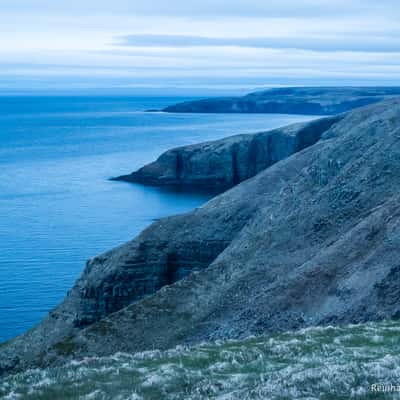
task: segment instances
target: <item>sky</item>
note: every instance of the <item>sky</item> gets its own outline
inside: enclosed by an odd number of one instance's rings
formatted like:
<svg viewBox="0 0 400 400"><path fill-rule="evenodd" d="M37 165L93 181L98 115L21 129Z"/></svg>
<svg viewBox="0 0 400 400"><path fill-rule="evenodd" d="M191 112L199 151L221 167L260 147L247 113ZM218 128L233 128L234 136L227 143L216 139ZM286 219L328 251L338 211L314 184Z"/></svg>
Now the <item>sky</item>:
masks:
<svg viewBox="0 0 400 400"><path fill-rule="evenodd" d="M165 89L170 88L225 91L245 91L260 87L305 85L400 85L400 2L396 0L214 0L140 0L0 0L0 89L121 88Z"/></svg>

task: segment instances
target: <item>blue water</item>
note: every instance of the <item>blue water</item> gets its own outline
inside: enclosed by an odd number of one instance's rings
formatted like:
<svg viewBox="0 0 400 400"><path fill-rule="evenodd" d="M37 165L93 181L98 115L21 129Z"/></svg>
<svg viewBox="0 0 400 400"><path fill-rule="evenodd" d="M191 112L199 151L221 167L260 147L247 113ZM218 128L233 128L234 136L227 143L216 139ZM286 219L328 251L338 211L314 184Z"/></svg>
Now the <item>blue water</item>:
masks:
<svg viewBox="0 0 400 400"><path fill-rule="evenodd" d="M145 113L145 109L157 109L184 99L171 97L120 97L108 95L104 96L75 96L55 97L19 96L12 97L0 96L0 342L27 330L42 319L46 313L60 302L82 270L87 259L129 240L155 219L195 208L210 198L210 194L192 193L179 193L127 183L110 181L109 177L127 173L150 161L170 147L223 137L231 134L251 132L267 129L310 118L286 115L236 115L210 114L206 115Z"/></svg>

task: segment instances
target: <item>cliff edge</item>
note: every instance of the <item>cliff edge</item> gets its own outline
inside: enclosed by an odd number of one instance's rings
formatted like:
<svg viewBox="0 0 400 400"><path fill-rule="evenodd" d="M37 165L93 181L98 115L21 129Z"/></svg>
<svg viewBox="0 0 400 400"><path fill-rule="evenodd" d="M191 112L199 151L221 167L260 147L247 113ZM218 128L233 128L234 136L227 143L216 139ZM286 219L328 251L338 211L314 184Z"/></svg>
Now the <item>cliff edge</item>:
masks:
<svg viewBox="0 0 400 400"><path fill-rule="evenodd" d="M113 179L152 185L162 186L166 185L216 189L224 190L252 177L261 171L279 161L317 142L323 133L344 116L336 116L305 123L300 123L266 132L237 135L218 140L180 147L169 150L164 153L155 161L128 175L124 175Z"/></svg>

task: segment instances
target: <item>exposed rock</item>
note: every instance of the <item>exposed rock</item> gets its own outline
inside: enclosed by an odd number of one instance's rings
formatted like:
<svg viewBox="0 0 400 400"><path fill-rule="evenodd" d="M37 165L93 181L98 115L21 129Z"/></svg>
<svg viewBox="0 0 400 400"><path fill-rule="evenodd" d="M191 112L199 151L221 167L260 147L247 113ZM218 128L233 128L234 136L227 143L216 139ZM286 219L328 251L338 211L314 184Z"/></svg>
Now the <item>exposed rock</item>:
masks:
<svg viewBox="0 0 400 400"><path fill-rule="evenodd" d="M319 142L275 164L213 199L205 205L189 213L163 219L154 223L134 240L90 261L85 271L65 300L43 323L26 334L0 347L0 366L5 371L60 362L72 357L112 354L117 351L137 351L222 338L239 338L249 335L318 325L350 323L400 316L400 284L398 280L400 252L400 99L395 99L351 112L325 132Z"/></svg>
<svg viewBox="0 0 400 400"><path fill-rule="evenodd" d="M175 185L225 189L233 186L255 175L264 169L300 150L313 144L319 140L324 131L330 128L332 124L339 121L344 116L336 116L305 123L301 123L282 128L250 135L238 135L218 140L176 148L163 153L156 161L145 166L129 175L122 176L114 179L153 185Z"/></svg>
<svg viewBox="0 0 400 400"><path fill-rule="evenodd" d="M171 112L200 113L278 113L320 115L329 115L336 114L348 111L352 109L381 101L390 97L400 95L400 88L386 87L324 87L297 87L292 88L282 88L272 89L251 93L245 96L239 97L234 97L212 98L195 101L189 101L167 107L162 111Z"/></svg>

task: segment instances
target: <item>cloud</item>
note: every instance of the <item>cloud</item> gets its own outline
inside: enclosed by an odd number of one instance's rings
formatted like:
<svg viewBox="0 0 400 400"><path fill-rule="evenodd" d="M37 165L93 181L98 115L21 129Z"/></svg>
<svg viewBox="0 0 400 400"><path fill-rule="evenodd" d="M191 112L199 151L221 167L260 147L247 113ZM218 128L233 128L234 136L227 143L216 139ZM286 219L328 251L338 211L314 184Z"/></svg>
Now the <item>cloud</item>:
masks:
<svg viewBox="0 0 400 400"><path fill-rule="evenodd" d="M22 83L30 81L43 82L48 78L53 82L80 82L119 85L145 84L166 85L226 84L247 85L309 83L319 84L342 83L397 82L400 78L400 9L398 0L234 0L154 0L150 1L134 0L73 0L65 1L43 0L1 0L0 24L2 28L0 44L0 79Z"/></svg>
<svg viewBox="0 0 400 400"><path fill-rule="evenodd" d="M252 48L277 49L298 49L327 52L336 51L369 52L400 52L400 42L397 37L387 36L351 37L347 36L323 37L304 38L298 37L279 38L257 37L248 38L244 37L232 38L223 38L196 36L178 35L156 35L136 34L119 37L115 40L117 45L136 47L169 47L173 48L188 47L224 47L228 46Z"/></svg>

